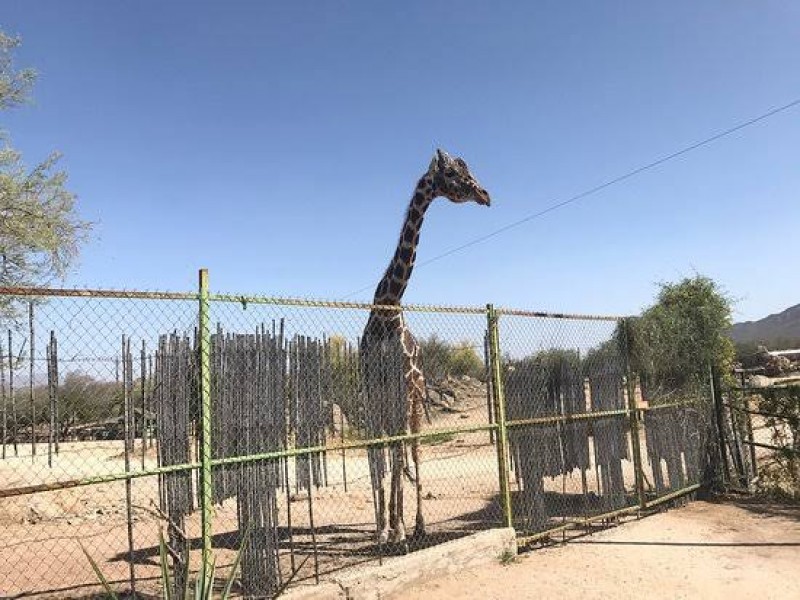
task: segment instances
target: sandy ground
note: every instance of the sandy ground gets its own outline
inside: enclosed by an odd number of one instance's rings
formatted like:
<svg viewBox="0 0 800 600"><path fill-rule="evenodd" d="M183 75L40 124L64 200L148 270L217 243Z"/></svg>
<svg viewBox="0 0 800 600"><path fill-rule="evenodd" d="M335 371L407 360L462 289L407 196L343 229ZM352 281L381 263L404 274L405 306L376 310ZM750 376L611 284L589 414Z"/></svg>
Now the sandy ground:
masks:
<svg viewBox="0 0 800 600"><path fill-rule="evenodd" d="M86 547L118 590L126 589L129 573L124 482L117 482L0 499L0 597L89 597L96 589L96 579L79 545ZM374 544L374 518L365 451L356 450L346 453L347 491L344 487L341 456L336 452L327 454L328 486L314 491L313 504L316 537L310 536L307 493L291 493L288 500L282 491L277 498L282 525L288 522L288 511L291 506L292 531L282 531L282 571L290 574L292 561L299 565L293 581L312 579L316 559L322 579L328 573L365 561L377 561L379 551ZM497 493L497 458L486 432L448 436L425 443L422 448L423 462L424 510L428 526L428 543L436 543L500 524L501 516ZM122 442L65 442L50 469L42 449L34 460L25 448L19 457L0 461L0 486L7 488L124 471ZM158 570L158 530L165 525L151 509L159 494L155 477L135 479L132 486L134 552L133 560L139 591L156 591ZM238 545L236 503L233 498L217 509L214 521L214 546L220 565L229 564ZM476 397L469 411L437 415L436 428L467 426L485 421L482 397ZM574 475L546 481L547 491L570 498L581 492L581 477ZM406 486L406 525L414 523L413 488ZM197 541L200 516L196 513L187 518L187 533ZM632 462L622 463L628 489L633 487ZM588 490L597 498L596 472L589 473ZM192 564L199 561L199 545L193 543ZM155 465L155 452L147 452L146 465ZM134 470L141 468L138 442Z"/></svg>
<svg viewBox="0 0 800 600"><path fill-rule="evenodd" d="M548 547L523 554L512 564L504 566L498 563L413 587L392 600L440 600L458 598L504 599L537 598L589 599L594 598L637 599L666 598L785 599L800 598L800 579L797 575L800 564L800 506L790 507L739 499L731 499L723 503L697 502L575 540L567 545Z"/></svg>
<svg viewBox="0 0 800 600"><path fill-rule="evenodd" d="M118 589L125 589L129 574L124 483L118 482L0 499L0 597L89 597L97 590L95 577L78 543L85 545ZM308 496L303 493L277 497L283 525L291 509L293 532L282 532L282 571L290 573L293 559L300 565L293 581L310 580L316 558L321 576L364 561L376 562L378 555L373 539L374 519L365 452L356 450L346 453L347 486L344 490L341 455L328 453L328 486L313 493L316 538L309 535ZM443 541L499 524L500 512L497 495L497 462L494 447L488 443L487 432L449 436L422 445L425 510L431 542ZM42 447L34 459L27 448L20 448L20 456L0 462L0 487L9 488L124 471L121 441L65 443L50 469ZM158 530L165 524L151 509L159 494L155 478L141 478L132 482L134 552L133 563L140 591L156 591ZM599 564L613 551L636 549L633 558L660 546L589 545L586 540L577 542L575 558L557 558L565 549L541 550L500 574L527 572L519 567L540 560L562 560L564 565L535 567L536 577L518 587L514 597L529 597L529 586L540 586L555 569L574 569L576 579L565 578L569 593L578 581L589 581L585 566ZM229 500L215 512L214 543L220 566L229 563L238 544L235 500ZM435 428L462 427L486 422L483 394L475 394L461 411L439 413L435 418ZM661 540L662 525L649 525L652 519L670 518L680 512L672 512L593 537L590 541L629 535L628 528L653 527L638 534L639 541ZM581 492L581 478L574 475L546 481L547 490L568 497ZM612 579L631 577L630 557L621 554L610 560ZM772 542L792 529L779 526L778 531L758 530L753 539ZM693 524L685 536L677 529L673 541L703 541ZM413 524L413 493L410 484L406 489L406 524ZM187 519L187 534L197 539L200 516L196 513ZM632 463L624 460L623 471L629 492L633 484ZM663 546L676 553L702 551L703 546ZM755 550L787 552L791 547L756 546ZM591 472L588 483L590 493L597 491L596 473ZM151 449L146 456L146 466L155 465L155 453ZM141 468L138 442L133 470ZM728 519L729 506L713 507L726 514L721 523ZM198 546L194 543L193 565L199 560ZM661 567L658 572L691 572ZM756 514L741 508L737 509L754 519ZM752 523L771 524L780 517ZM483 597L492 598L488 583ZM454 597L445 591L439 598ZM738 526L739 516L730 519ZM795 519L794 540L798 539ZM707 508L709 519L716 519Z"/></svg>
<svg viewBox="0 0 800 600"><path fill-rule="evenodd" d="M86 547L118 590L126 589L129 571L124 482L110 483L0 499L0 597L87 598L97 591L96 579L79 545ZM316 558L321 575L364 561L376 561L378 556L374 541L374 519L365 452L354 450L347 453L347 492L343 487L341 455L328 454L328 486L314 491L313 502L316 537L309 536L308 495L291 490L289 502L282 490L277 497L282 525L287 522L287 506L291 505L293 543L284 528L282 532L282 559L284 575L290 573L293 560L298 566L295 582L312 577ZM425 446L425 508L431 543L472 533L500 522L500 510L496 500L497 464L494 447L489 444L487 433L454 436L445 442ZM51 470L44 465L45 457L9 459L0 464L0 487L84 477L89 472L117 472L121 470L120 443L65 443ZM158 558L158 530L165 525L151 507L158 497L157 479L151 477L133 480L132 488L134 551L133 560L139 591L157 592ZM216 508L214 522L214 548L220 565L229 564L239 543L235 498ZM192 561L199 563L199 512L187 519L187 533L194 539ZM406 523L414 525L413 487L407 485ZM295 557L287 551L292 545Z"/></svg>

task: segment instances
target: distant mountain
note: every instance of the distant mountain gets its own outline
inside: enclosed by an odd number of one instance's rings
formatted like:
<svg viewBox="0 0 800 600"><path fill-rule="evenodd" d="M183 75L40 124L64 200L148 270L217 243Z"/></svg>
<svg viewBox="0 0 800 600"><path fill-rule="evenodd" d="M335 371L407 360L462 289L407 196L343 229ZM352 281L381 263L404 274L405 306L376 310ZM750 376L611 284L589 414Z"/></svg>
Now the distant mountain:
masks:
<svg viewBox="0 0 800 600"><path fill-rule="evenodd" d="M757 321L748 321L734 324L730 332L731 338L736 342L758 342L763 343L770 349L770 342L774 343L779 340L786 342L795 340L800 341L800 303L787 309L780 313L770 315Z"/></svg>

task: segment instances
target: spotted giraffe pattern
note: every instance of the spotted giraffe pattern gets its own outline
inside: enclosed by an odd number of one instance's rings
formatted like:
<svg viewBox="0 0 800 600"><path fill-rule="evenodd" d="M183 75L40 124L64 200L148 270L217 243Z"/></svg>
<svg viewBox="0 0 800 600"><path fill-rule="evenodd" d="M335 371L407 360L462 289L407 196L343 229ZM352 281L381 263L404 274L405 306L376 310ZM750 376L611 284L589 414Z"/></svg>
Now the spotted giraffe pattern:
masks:
<svg viewBox="0 0 800 600"><path fill-rule="evenodd" d="M452 158L442 150L437 150L428 170L418 182L407 211L395 253L375 291L373 304L380 306L399 306L413 270L421 228L426 211L435 198L444 197L455 203L474 202L486 206L490 206L490 198L471 173L466 163L460 158ZM406 398L404 431L384 432L394 434L420 432L423 402L426 392L419 345L410 331L401 309L387 309L375 308L371 312L363 333L361 352L362 360L371 355L372 346L391 339L399 340L402 351ZM379 541L391 540L405 543L406 536L403 518L403 489L402 474L405 467L405 454L402 445L395 445L392 451L390 482L389 517L387 522L383 475L376 481L377 476L371 471L376 492L376 516ZM425 536L425 527L422 506L422 487L420 473L420 457L418 440L412 440L411 445L412 460L414 464L416 493L416 519L414 537Z"/></svg>

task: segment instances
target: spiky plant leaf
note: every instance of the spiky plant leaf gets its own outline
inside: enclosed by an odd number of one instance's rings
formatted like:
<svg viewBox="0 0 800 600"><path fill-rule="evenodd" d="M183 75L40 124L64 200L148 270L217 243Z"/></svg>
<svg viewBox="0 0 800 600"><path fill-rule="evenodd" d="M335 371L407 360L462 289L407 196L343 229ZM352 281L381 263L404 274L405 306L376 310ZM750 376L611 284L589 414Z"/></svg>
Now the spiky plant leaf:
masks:
<svg viewBox="0 0 800 600"><path fill-rule="evenodd" d="M161 573L161 580L163 596L164 600L172 600L172 589L169 572L168 563L168 555L166 543L164 539L163 530L159 528L159 550Z"/></svg>
<svg viewBox="0 0 800 600"><path fill-rule="evenodd" d="M249 524L242 535L242 542L237 552L229 575L226 582L221 596L222 600L226 600L229 598L234 580L235 580L237 571L239 566L242 553L247 541L250 531L250 526Z"/></svg>
<svg viewBox="0 0 800 600"><path fill-rule="evenodd" d="M96 562L81 543L79 541L79 546L88 560L98 579L104 588L108 598L111 600L118 600L118 596L113 590Z"/></svg>

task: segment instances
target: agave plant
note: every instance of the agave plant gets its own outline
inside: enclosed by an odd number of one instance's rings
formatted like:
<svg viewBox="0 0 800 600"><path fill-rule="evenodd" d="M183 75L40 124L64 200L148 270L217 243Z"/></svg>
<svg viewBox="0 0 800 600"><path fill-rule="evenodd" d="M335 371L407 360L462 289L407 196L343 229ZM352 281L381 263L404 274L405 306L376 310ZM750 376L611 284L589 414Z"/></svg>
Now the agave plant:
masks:
<svg viewBox="0 0 800 600"><path fill-rule="evenodd" d="M162 530L159 531L159 549L161 576L162 597L166 600L211 600L216 597L226 600L230 597L233 584L239 567L241 555L250 529L246 529L243 535L241 546L237 552L230 572L220 595L214 596L215 566L214 560L200 571L191 586L187 576L184 590L181 597L176 598L168 565L168 554L167 547ZM82 544L79 543L93 570L104 589L108 600L119 600L119 596L114 591L96 562ZM194 591L190 595L189 587Z"/></svg>

